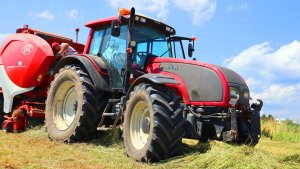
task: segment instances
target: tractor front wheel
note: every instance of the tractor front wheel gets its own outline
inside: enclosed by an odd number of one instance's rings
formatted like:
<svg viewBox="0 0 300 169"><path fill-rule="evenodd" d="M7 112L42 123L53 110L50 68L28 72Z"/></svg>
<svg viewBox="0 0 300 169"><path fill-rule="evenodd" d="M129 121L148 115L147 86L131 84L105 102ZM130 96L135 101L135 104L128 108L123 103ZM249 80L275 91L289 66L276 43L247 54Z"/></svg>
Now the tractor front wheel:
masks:
<svg viewBox="0 0 300 169"><path fill-rule="evenodd" d="M180 98L173 93L166 90L165 88L153 85L141 84L135 87L134 91L130 93L130 98L127 103L124 118L124 132L123 134L125 146L128 156L138 161L153 162L168 158L179 153L182 147L182 139L185 134L184 125L185 127L185 121L183 117L183 107L180 102Z"/></svg>
<svg viewBox="0 0 300 169"><path fill-rule="evenodd" d="M99 102L105 102L104 99L97 99L97 93L95 88L89 76L82 68L74 66L65 66L64 68L60 69L59 73L56 74L48 92L48 96L46 102L46 110L45 115L47 131L50 139L58 141L64 141L68 142L77 141L86 141L92 138L96 131L97 127L97 122L99 121L100 111L105 106L98 106L100 105L105 105Z"/></svg>

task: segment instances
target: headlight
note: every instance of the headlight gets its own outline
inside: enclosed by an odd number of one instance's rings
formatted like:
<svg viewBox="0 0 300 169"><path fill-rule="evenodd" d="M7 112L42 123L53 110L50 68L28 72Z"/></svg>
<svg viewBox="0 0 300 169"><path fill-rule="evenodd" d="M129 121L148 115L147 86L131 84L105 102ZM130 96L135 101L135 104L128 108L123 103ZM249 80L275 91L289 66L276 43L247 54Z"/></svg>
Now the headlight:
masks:
<svg viewBox="0 0 300 169"><path fill-rule="evenodd" d="M244 98L246 99L250 99L250 96L249 91L244 91Z"/></svg>
<svg viewBox="0 0 300 169"><path fill-rule="evenodd" d="M230 88L230 99L229 104L234 107L237 103L237 102L239 99L239 90L235 88L231 87Z"/></svg>
<svg viewBox="0 0 300 169"><path fill-rule="evenodd" d="M235 95L239 95L239 90L235 88L231 87L230 88L230 96L231 94Z"/></svg>

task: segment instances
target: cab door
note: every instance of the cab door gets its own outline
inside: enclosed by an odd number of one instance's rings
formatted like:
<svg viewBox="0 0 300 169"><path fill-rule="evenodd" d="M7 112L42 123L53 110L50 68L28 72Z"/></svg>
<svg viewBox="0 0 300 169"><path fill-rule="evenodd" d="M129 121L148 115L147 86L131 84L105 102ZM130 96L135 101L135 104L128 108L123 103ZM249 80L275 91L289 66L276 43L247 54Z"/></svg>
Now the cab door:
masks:
<svg viewBox="0 0 300 169"><path fill-rule="evenodd" d="M111 87L115 89L118 89L123 87L123 77L121 76L121 72L124 67L125 67L126 57L126 50L127 44L126 40L127 34L127 29L128 29L126 25L122 25L124 26L121 26L121 32L119 37L115 37L111 35L111 29L110 27L106 29L100 51L100 55L107 64L108 66L110 79L111 83Z"/></svg>

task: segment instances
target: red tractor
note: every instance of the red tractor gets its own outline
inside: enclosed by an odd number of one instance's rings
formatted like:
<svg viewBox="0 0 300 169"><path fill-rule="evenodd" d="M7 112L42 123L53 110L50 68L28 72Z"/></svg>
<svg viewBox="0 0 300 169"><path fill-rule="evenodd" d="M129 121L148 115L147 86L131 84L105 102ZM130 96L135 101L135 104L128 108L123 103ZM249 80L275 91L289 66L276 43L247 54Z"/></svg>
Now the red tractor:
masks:
<svg viewBox="0 0 300 169"><path fill-rule="evenodd" d="M233 71L223 67L187 59L191 57L194 50L194 38L175 36L175 29L165 24L150 18L135 13L134 7L130 10L120 9L119 16L89 22L85 25L91 29L85 46L74 42L67 38L27 28L19 29L15 35L10 35L1 48L0 55L0 85L2 86L0 108L6 113L2 128L7 131L17 131L26 127L26 116L39 117L44 115L49 138L53 140L70 142L90 140L98 129L107 129L122 125L125 148L129 157L141 161L158 161L180 153L182 146L182 138L200 139L202 141L213 139L254 145L258 143L260 136L260 112L262 105L261 99L250 106L249 100L250 96L248 87L242 77ZM61 58L56 58L50 46L52 42L67 42L79 53ZM188 44L187 53L183 46L184 42Z"/></svg>

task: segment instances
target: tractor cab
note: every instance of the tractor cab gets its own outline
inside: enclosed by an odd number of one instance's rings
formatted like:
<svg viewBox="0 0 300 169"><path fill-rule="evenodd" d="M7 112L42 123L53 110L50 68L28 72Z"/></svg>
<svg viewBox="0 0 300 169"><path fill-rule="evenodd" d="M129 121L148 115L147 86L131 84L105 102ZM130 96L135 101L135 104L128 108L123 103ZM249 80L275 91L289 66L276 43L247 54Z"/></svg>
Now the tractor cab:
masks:
<svg viewBox="0 0 300 169"><path fill-rule="evenodd" d="M168 58L181 58L186 59L188 55L191 57L194 50L194 43L195 38L191 38L174 36L176 32L174 28L161 22L142 15L137 14L130 16L131 12L125 9L121 9L119 17L114 17L92 21L86 24L87 27L91 28L89 38L84 53L94 56L102 58L106 64L110 78L112 88L117 89L123 89L124 83L125 72L129 72L138 77L144 74L147 61L151 58L161 57ZM183 41L189 41L188 52L185 52L185 49L183 45Z"/></svg>

